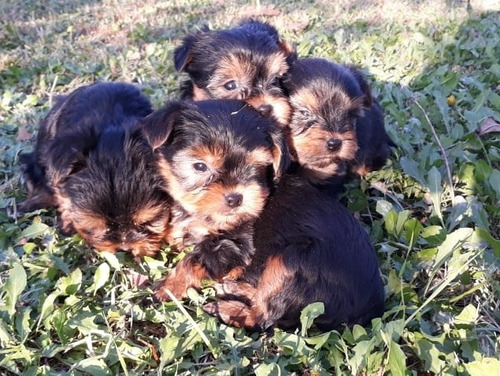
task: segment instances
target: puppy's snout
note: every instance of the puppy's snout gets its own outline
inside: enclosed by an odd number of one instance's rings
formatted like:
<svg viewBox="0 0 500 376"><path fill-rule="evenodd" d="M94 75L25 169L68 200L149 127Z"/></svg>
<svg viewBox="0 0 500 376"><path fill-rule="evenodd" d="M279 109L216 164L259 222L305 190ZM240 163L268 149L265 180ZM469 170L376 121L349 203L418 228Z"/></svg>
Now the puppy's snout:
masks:
<svg viewBox="0 0 500 376"><path fill-rule="evenodd" d="M227 205L232 208L233 208L237 207L241 205L243 200L243 196L241 194L237 193L230 193L225 196L225 200Z"/></svg>
<svg viewBox="0 0 500 376"><path fill-rule="evenodd" d="M328 140L326 144L327 144L327 148L328 150L333 152L337 151L341 148L342 144L342 140L336 138L332 138Z"/></svg>
<svg viewBox="0 0 500 376"><path fill-rule="evenodd" d="M257 110L260 114L262 116L267 117L272 113L273 109L273 108L271 105L267 104L263 104L259 106L258 106Z"/></svg>

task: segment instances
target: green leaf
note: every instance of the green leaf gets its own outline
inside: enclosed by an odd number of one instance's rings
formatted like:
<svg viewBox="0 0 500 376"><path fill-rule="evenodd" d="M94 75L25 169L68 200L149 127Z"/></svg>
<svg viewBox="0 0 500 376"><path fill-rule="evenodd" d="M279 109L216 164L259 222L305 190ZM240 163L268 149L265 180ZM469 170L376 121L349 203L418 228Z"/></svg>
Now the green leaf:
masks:
<svg viewBox="0 0 500 376"><path fill-rule="evenodd" d="M309 345L313 345L315 349L319 350L327 342L330 337L330 332L326 332L326 333L311 337L306 337L304 338L305 342Z"/></svg>
<svg viewBox="0 0 500 376"><path fill-rule="evenodd" d="M20 311L16 316L15 325L17 333L21 343L23 343L31 332L31 315L32 309L29 307L23 307Z"/></svg>
<svg viewBox="0 0 500 376"><path fill-rule="evenodd" d="M107 283L109 279L110 273L110 267L108 263L103 263L98 266L94 276L94 281L90 289L93 293L93 295L95 295L97 291Z"/></svg>
<svg viewBox="0 0 500 376"><path fill-rule="evenodd" d="M378 200L376 204L376 209L377 213L378 213L384 217L388 214L387 213L393 209L393 205L387 201L385 200Z"/></svg>
<svg viewBox="0 0 500 376"><path fill-rule="evenodd" d="M388 365L391 372L391 375L396 376L404 376L406 368L406 357L400 347L395 341L391 341L389 348L388 361Z"/></svg>
<svg viewBox="0 0 500 376"><path fill-rule="evenodd" d="M500 258L500 241L494 238L493 237L489 232L481 228L476 228L475 232L476 234L480 239L485 241L491 246L496 257Z"/></svg>
<svg viewBox="0 0 500 376"><path fill-rule="evenodd" d="M367 333L365 328L360 325L357 325L357 324L352 327L352 334L355 341L358 341L362 339L367 339L365 338L367 334Z"/></svg>
<svg viewBox="0 0 500 376"><path fill-rule="evenodd" d="M469 376L487 376L500 375L500 360L494 358L488 357L483 359L464 364L463 366Z"/></svg>
<svg viewBox="0 0 500 376"><path fill-rule="evenodd" d="M278 366L274 363L269 363L271 364L260 364L260 365L256 367L254 371L256 376L278 376L281 374Z"/></svg>
<svg viewBox="0 0 500 376"><path fill-rule="evenodd" d="M384 219L384 223L386 231L391 235L395 237L399 236L398 235L396 229L398 218L398 213L394 210L390 210L387 214Z"/></svg>
<svg viewBox="0 0 500 376"><path fill-rule="evenodd" d="M103 359L93 358L89 358L81 361L77 363L74 367L79 370L89 374L93 376L109 376L113 375L113 374L106 364Z"/></svg>
<svg viewBox="0 0 500 376"><path fill-rule="evenodd" d="M455 324L472 324L478 319L479 315L477 308L472 304L469 304L464 308L460 314L455 317Z"/></svg>
<svg viewBox="0 0 500 376"><path fill-rule="evenodd" d="M423 238L430 244L428 245L436 246L442 244L442 243L446 238L446 230L444 230L441 226L433 225L423 228L423 229L420 235Z"/></svg>
<svg viewBox="0 0 500 376"><path fill-rule="evenodd" d="M469 240L473 233L473 229L469 228L460 228L447 235L445 240L438 248L438 252L435 259L433 267L434 271L435 270L440 267L447 257L458 247L464 244L468 240Z"/></svg>
<svg viewBox="0 0 500 376"><path fill-rule="evenodd" d="M402 232L409 217L411 213L409 210L404 210L400 212L399 211L396 225L396 227L395 230L398 237Z"/></svg>
<svg viewBox="0 0 500 376"><path fill-rule="evenodd" d="M17 239L18 243L21 239L25 239L29 240L37 238L40 236L45 234L49 228L49 226L43 223L34 223L29 226L23 230Z"/></svg>
<svg viewBox="0 0 500 376"><path fill-rule="evenodd" d="M305 356L309 356L312 352L312 351L307 345L303 337L295 334L283 332L279 332L275 333L274 338L276 345L282 347L284 352L289 355L292 354L301 354Z"/></svg>
<svg viewBox="0 0 500 376"><path fill-rule="evenodd" d="M0 347L4 349L12 345L14 341L14 340L11 336L8 330L9 326L0 318Z"/></svg>
<svg viewBox="0 0 500 376"><path fill-rule="evenodd" d="M306 306L302 311L300 316L301 328L301 335L304 336L306 335L307 331L312 325L315 319L322 314L324 314L325 309L324 308L324 302L315 302Z"/></svg>
<svg viewBox="0 0 500 376"><path fill-rule="evenodd" d="M82 281L82 273L80 268L76 268L70 275L61 278L57 281L56 286L58 288L62 295L71 295L78 291L81 285Z"/></svg>
<svg viewBox="0 0 500 376"><path fill-rule="evenodd" d="M428 187L431 199L433 203L433 212L442 220L441 206L442 186L441 187L442 181L442 177L439 171L436 167L432 167L428 175Z"/></svg>
<svg viewBox="0 0 500 376"><path fill-rule="evenodd" d="M489 184L494 191L496 196L496 200L500 202L500 171L497 169L493 169L493 170L490 175L488 180Z"/></svg>
<svg viewBox="0 0 500 376"><path fill-rule="evenodd" d="M40 324L46 317L50 312L56 308L54 305L55 300L59 295L60 297L60 291L56 290L46 297L42 305L39 318L37 325L39 326Z"/></svg>
<svg viewBox="0 0 500 376"><path fill-rule="evenodd" d="M27 284L27 277L26 273L24 269L21 265L17 263L13 265L12 269L10 269L8 278L3 288L6 293L5 300L5 305L6 309L11 317L16 311L16 303L20 295L25 288Z"/></svg>
<svg viewBox="0 0 500 376"><path fill-rule="evenodd" d="M400 160L400 162L401 166L404 172L414 179L422 185L425 185L426 180L425 177L426 173L427 175L427 171L424 171L415 160L404 157L403 156Z"/></svg>
<svg viewBox="0 0 500 376"><path fill-rule="evenodd" d="M423 227L417 219L413 218L412 218L405 223L405 238L409 248L412 248L416 243L420 234L423 229Z"/></svg>
<svg viewBox="0 0 500 376"><path fill-rule="evenodd" d="M447 366L445 361L441 360L442 353L435 344L428 340L422 337L421 333L415 333L416 342L415 343L414 349L419 358L423 360L425 365L424 369L432 372L436 374L440 374Z"/></svg>
<svg viewBox="0 0 500 376"><path fill-rule="evenodd" d="M373 336L371 339L358 342L352 349L353 355L350 360L349 363L351 369L356 370L360 369L361 367L366 366L368 355L373 350L375 345L375 340Z"/></svg>
<svg viewBox="0 0 500 376"><path fill-rule="evenodd" d="M121 265L115 254L114 254L110 252L100 252L99 255L104 258L109 265L115 270L120 271L121 269Z"/></svg>

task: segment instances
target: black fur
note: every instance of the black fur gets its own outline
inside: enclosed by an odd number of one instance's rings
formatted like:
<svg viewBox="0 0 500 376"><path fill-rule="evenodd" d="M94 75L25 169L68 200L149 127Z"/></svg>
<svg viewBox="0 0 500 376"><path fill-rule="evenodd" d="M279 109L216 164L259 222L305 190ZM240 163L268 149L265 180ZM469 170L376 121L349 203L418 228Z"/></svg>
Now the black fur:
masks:
<svg viewBox="0 0 500 376"><path fill-rule="evenodd" d="M306 131L310 127L310 132L314 132L314 127L335 134L341 134L345 132L355 130L356 139L358 148L353 159L340 159L335 161L339 166L339 172L329 177L322 182L328 181L338 185L349 179L380 169L385 165L390 154L390 148L395 145L386 132L384 122L383 112L379 102L372 94L370 87L360 70L353 66L337 64L321 58L308 58L295 61L291 66L283 82L284 91L291 99L292 108L294 105L293 96L306 88L312 93L317 93L315 108L307 115L302 115L302 108L293 108L294 112L290 126L293 132ZM339 102L340 92L359 103L359 108L354 109L344 108L344 103Z"/></svg>
<svg viewBox="0 0 500 376"><path fill-rule="evenodd" d="M173 233L180 233L180 246L194 244L194 250L176 267L176 271L158 284L155 295L160 301L169 299L166 290L173 291L178 298L184 298L187 287L199 287L202 278L220 279L233 269L249 264L253 250L251 224L263 207L253 209L252 199L245 195L245 187L255 186L264 193L262 207L274 184L274 178L288 167L288 151L278 125L270 119L261 117L256 111L239 100L208 100L195 102L172 102L144 119L144 134L156 151L167 189L175 200L171 224ZM243 206L239 207L228 218L229 223L217 216L224 217L227 206L223 203L225 195L234 193L242 193ZM253 150L260 156L259 150L265 150L266 159L260 163L250 163L247 159ZM195 167L202 162L205 170L199 172ZM252 211L248 214L244 205L251 205ZM200 155L200 150L208 152L208 156ZM170 241L175 245L179 235ZM191 161L190 153L195 153L196 157ZM212 204L212 210L205 207Z"/></svg>
<svg viewBox="0 0 500 376"><path fill-rule="evenodd" d="M274 27L266 23L254 20L248 20L233 28L224 30L210 30L207 26L198 32L185 37L181 45L174 50L174 65L177 71L188 73L190 80L200 87L206 88L213 73L218 66L219 58L230 53L239 54L245 57L259 68L259 74L253 79L257 82L267 76L267 60L268 56L280 50L280 36ZM190 85L184 82L182 98L190 98Z"/></svg>
<svg viewBox="0 0 500 376"><path fill-rule="evenodd" d="M58 101L41 124L35 149L32 153L24 155L21 160L30 189L28 199L23 205L24 210L32 210L48 204L57 208L61 216L63 230L67 232L77 231L88 244L100 250L114 252L118 250L131 251L135 256L154 255L162 241L169 216L170 197L165 192L162 179L157 175L153 151L143 136L137 121L153 111L149 100L134 86L123 83L97 83L79 88ZM40 200L39 196L49 196L51 200Z"/></svg>
<svg viewBox="0 0 500 376"><path fill-rule="evenodd" d="M312 302L324 302L325 313L316 319L315 324L321 330L341 329L345 325L367 325L372 318L381 316L384 311L384 291L375 252L368 235L360 224L344 206L316 188L301 176L288 174L283 177L260 217L254 224L254 242L255 250L251 263L238 281L227 281L217 286L219 301L207 305L204 309L239 327L237 314L232 316L224 311L224 303L235 304L239 307L243 307L241 321L253 319L240 326L263 331L277 327L286 329L295 328L300 324L300 316L302 309ZM283 270L277 270L273 280L262 281L272 258L282 259ZM246 284L254 288L251 294L244 293ZM274 282L277 288L269 288Z"/></svg>
<svg viewBox="0 0 500 376"><path fill-rule="evenodd" d="M20 161L22 170L29 189L28 198L20 207L22 211L30 211L56 205L53 196L53 190L47 170L47 165L57 172L70 171L74 163L87 153L96 143L99 136L103 130L112 125L127 127L133 124L137 119L147 115L152 111L151 103L140 92L136 87L123 83L97 83L91 85L80 87L68 95L57 97L56 102L45 118L41 122L35 147L33 152L20 155Z"/></svg>

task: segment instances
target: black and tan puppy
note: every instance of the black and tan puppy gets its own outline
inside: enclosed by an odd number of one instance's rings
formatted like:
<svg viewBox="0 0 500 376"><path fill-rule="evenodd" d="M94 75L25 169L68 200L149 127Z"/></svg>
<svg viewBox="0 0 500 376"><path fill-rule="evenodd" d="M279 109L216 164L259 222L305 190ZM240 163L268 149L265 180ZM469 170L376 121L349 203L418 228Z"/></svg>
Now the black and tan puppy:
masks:
<svg viewBox="0 0 500 376"><path fill-rule="evenodd" d="M377 100L372 95L371 89L360 71L354 67L336 64L324 59L316 58L296 60L291 66L283 83L284 88L290 98L290 103L293 109L292 119L288 127L289 135L288 140L293 158L304 168L314 182L322 183L334 177L344 177L363 176L369 172L382 168L388 159L390 147L394 145L386 133L382 110Z"/></svg>
<svg viewBox="0 0 500 376"><path fill-rule="evenodd" d="M166 183L167 189L175 201L172 214L169 243L181 248L194 243L194 250L177 264L175 270L157 285L156 296L159 300L169 300L166 290L170 291L178 298L184 298L189 287L199 288L203 279L219 280L225 277L235 277L250 261L253 252L252 239L252 223L259 215L273 186L276 175L286 167L287 155L286 145L276 122L269 118L261 117L255 110L236 100L209 100L196 102L172 102L144 119L144 131L157 155L158 168Z"/></svg>
<svg viewBox="0 0 500 376"><path fill-rule="evenodd" d="M156 172L153 153L138 127L138 120L152 112L150 101L134 86L122 83L98 83L80 88L60 99L41 124L35 149L32 153L21 156L21 162L28 188L28 198L21 206L25 211L43 207L55 206L60 213L63 230L67 232L77 231L88 244L101 251L130 251L135 256L154 255L163 239L169 218L169 208L170 199L163 189L162 180Z"/></svg>
<svg viewBox="0 0 500 376"><path fill-rule="evenodd" d="M176 48L174 58L175 68L180 72L185 72L189 75L189 79L181 85L181 96L185 99L201 100L208 99L237 99L244 100L258 111L262 116L271 116L284 125L288 123L291 112L287 100L280 87L280 80L288 69L290 61L294 59L296 55L293 47L281 38L274 27L266 23L254 20L249 20L243 22L236 27L224 30L211 30L206 28L196 33L186 36L180 46Z"/></svg>
<svg viewBox="0 0 500 376"><path fill-rule="evenodd" d="M204 306L205 311L218 317L227 324L254 330L264 331L274 328L289 329L299 327L301 311L312 302L324 302L325 312L314 321L320 330L340 329L343 325L368 324L372 318L382 316L384 309L384 291L375 252L368 235L357 220L344 206L310 183L308 179L297 175L284 175L261 215L254 225L254 243L255 249L252 261L243 274L237 280L225 280L215 286L219 300Z"/></svg>

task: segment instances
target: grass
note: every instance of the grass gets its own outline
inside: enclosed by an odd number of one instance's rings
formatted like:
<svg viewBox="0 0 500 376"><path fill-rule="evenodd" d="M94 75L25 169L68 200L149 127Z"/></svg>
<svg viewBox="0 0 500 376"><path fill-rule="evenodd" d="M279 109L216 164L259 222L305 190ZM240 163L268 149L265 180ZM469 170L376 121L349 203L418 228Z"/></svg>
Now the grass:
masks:
<svg viewBox="0 0 500 376"><path fill-rule="evenodd" d="M0 223L0 374L10 375L290 375L500 375L500 158L500 8L495 0L366 2L330 1L161 1L127 0L24 1L4 0L0 5ZM295 45L301 56L318 56L362 66L385 110L387 129L399 148L387 168L351 185L343 200L361 218L375 243L386 288L386 313L369 326L322 333L308 329L317 311L314 305L304 311L302 328L295 333L279 331L268 337L225 326L203 313L200 307L213 292L209 288L191 295L189 301L152 304L150 284L173 267L176 261L166 247L158 257L136 264L126 255L97 254L77 237L66 237L59 233L57 216L51 211L41 211L18 217L15 206L26 195L18 164L19 152L31 150L38 123L50 106L52 96L96 80L138 82L157 106L175 95L180 78L173 69L172 52L183 35L206 23L215 28L230 27L241 17L260 16L277 26L284 37Z"/></svg>

